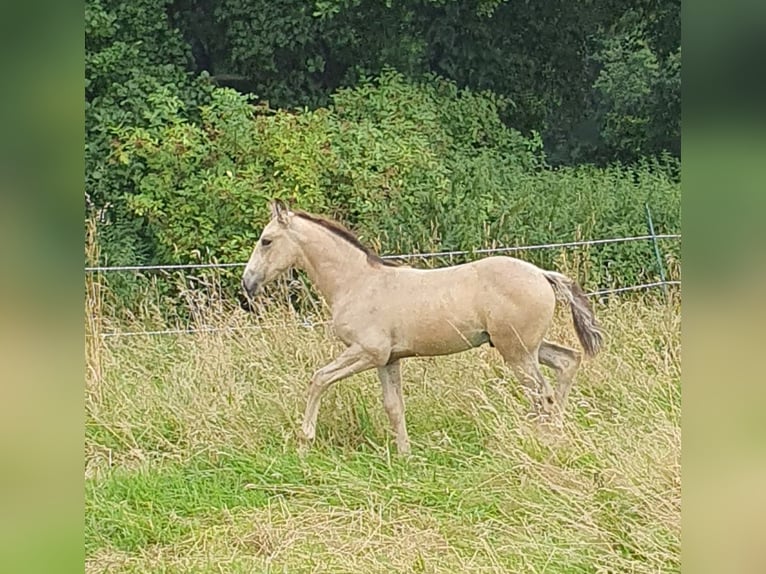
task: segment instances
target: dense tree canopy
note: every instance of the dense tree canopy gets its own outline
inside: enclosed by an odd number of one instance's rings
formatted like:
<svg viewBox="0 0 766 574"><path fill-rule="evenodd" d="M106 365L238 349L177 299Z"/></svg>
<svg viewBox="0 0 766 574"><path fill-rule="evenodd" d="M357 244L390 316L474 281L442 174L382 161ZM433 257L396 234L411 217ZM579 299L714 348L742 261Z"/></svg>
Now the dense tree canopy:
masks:
<svg viewBox="0 0 766 574"><path fill-rule="evenodd" d="M184 35L194 55L193 70L209 72L219 82L252 92L280 107L326 105L332 92L342 86L354 86L364 75L376 75L387 65L411 77L431 72L474 90L489 90L506 97L513 103L503 120L524 133L541 132L556 162L630 160L668 150L678 154L680 111L680 1L596 2L493 0L426 0L403 2L376 0L317 0L313 3L284 0L179 0L170 7L172 24Z"/></svg>

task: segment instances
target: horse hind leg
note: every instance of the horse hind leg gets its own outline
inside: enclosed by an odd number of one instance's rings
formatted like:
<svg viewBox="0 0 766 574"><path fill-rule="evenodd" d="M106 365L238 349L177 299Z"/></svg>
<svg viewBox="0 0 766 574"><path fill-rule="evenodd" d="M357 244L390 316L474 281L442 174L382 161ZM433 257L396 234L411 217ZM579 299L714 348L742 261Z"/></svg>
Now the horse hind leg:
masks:
<svg viewBox="0 0 766 574"><path fill-rule="evenodd" d="M556 408L557 404L555 393L549 382L540 371L536 362L533 357L529 356L524 358L521 362L511 365L512 368L517 378L532 391L534 403L538 414L544 414L549 415L553 413Z"/></svg>
<svg viewBox="0 0 766 574"><path fill-rule="evenodd" d="M540 371L538 367L538 362L533 352L522 344L520 340L512 334L513 338L499 337L495 335L491 339L505 361L511 368L518 381L526 388L531 396L534 405L538 413L551 414L556 406L555 392L547 380Z"/></svg>
<svg viewBox="0 0 766 574"><path fill-rule="evenodd" d="M582 359L582 355L579 351L544 340L541 344L538 353L538 358L541 364L553 369L556 374L557 383L556 398L559 407L563 411L566 405L573 381Z"/></svg>

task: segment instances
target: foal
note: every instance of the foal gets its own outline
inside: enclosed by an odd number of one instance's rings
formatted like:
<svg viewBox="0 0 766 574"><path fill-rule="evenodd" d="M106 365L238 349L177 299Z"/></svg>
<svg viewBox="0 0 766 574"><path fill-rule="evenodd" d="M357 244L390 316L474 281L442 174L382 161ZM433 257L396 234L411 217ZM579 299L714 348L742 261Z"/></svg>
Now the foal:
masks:
<svg viewBox="0 0 766 574"><path fill-rule="evenodd" d="M577 336L587 356L595 356L602 344L602 334L585 294L575 282L560 273L545 271L529 263L510 257L491 257L468 263L439 269L425 270L390 265L364 246L350 231L335 222L308 213L290 210L280 201L271 202L271 217L249 259L241 283L250 298L262 286L293 266L304 270L332 308L332 322L337 335L347 348L334 361L313 373L301 429L306 441L314 440L320 397L336 381L376 367L382 387L384 406L396 436L397 449L401 453L410 452L400 374L400 360L408 357L445 355L459 352L488 343L496 348L523 385L531 389L538 411L549 414L557 406L562 412L582 356L579 351L543 340L553 319L557 296L569 303ZM555 370L558 385L556 393L538 369L538 362Z"/></svg>

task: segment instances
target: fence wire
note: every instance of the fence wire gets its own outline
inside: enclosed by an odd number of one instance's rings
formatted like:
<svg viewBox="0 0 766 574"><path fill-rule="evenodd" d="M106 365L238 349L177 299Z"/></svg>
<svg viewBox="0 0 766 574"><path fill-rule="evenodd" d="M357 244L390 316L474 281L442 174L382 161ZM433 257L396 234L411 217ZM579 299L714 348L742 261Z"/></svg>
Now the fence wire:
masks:
<svg viewBox="0 0 766 574"><path fill-rule="evenodd" d="M664 239L681 239L681 234L654 234L637 236L541 244L522 246L511 246L465 250L387 255L383 255L382 259L417 259L448 258L469 255L483 255L549 249L578 247L607 244ZM205 327L139 331L118 331L101 333L99 337L106 338L148 336L183 335L201 333L229 333L247 331L260 331L286 327L286 324L266 324L260 325L229 327ZM85 273L128 272L185 270L198 269L220 269L244 267L247 263L202 263L196 264L129 265L125 266L93 266L84 268ZM586 293L587 297L600 297L606 295L671 286L680 286L681 281L664 280L655 282L617 288L599 290ZM329 320L315 321L305 318L297 324L308 329L330 324Z"/></svg>
<svg viewBox="0 0 766 574"><path fill-rule="evenodd" d="M576 247L659 239L681 239L681 234L660 234L658 235L648 235L555 243L541 244L525 246L510 246L469 250L383 255L382 259L424 259L470 255L483 255L548 249ZM83 268L86 273L141 271L179 270L190 269L218 269L244 267L247 263L200 263L198 264L168 264L146 265L110 266L92 266Z"/></svg>
<svg viewBox="0 0 766 574"><path fill-rule="evenodd" d="M109 332L99 335L103 338L147 336L180 335L203 333L227 333L270 330L287 327L287 324L265 324L261 325L230 327L210 328L205 327L184 329L172 329L147 331ZM632 286L588 292L586 296L593 297L665 286L680 286L681 281L660 281ZM310 329L332 323L328 320L316 321L305 319L297 323L299 326Z"/></svg>

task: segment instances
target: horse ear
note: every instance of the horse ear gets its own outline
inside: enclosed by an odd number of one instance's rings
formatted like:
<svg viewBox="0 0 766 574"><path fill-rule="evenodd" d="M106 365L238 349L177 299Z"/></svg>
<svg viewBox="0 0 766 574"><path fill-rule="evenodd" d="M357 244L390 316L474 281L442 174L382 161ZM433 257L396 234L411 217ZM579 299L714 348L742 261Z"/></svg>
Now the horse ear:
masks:
<svg viewBox="0 0 766 574"><path fill-rule="evenodd" d="M287 219L288 209L282 200L276 199L270 202L271 215L272 219L277 219L280 223L285 224L287 223Z"/></svg>

